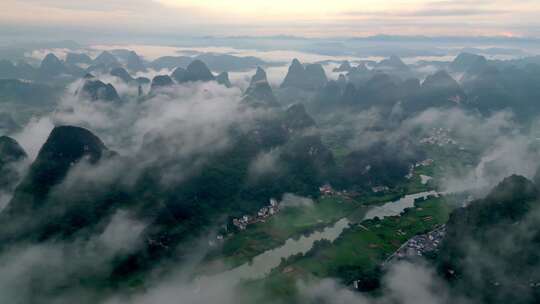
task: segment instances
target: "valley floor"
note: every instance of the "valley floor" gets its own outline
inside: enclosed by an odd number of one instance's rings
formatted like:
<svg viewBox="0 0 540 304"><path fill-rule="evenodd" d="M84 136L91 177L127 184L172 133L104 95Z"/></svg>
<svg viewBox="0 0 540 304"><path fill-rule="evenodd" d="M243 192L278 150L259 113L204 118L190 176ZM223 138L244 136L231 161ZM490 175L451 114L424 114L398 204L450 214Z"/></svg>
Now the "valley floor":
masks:
<svg viewBox="0 0 540 304"><path fill-rule="evenodd" d="M224 239L220 245L207 255L206 260L199 269L199 274L208 275L226 271L247 263L260 254L283 245L288 239L296 239L332 226L341 219L347 219L350 225L332 242L325 240L316 241L314 245L307 253L294 255L282 260L281 264L262 279L249 280L240 288L263 290L266 294L265 299L289 299L295 295L298 280L308 281L334 277L347 286L370 289L379 276L382 265L405 244L414 237L432 231L445 224L454 205L454 197L443 196L435 197L431 196L424 200L416 200L413 208L409 208L399 216L393 216L364 220L367 211L386 202L391 202L404 195L433 190L436 185L438 173L443 170L442 166L431 165L418 167L408 181L392 189L383 192L356 196L337 191L329 195L323 195L310 206L284 208L281 212L265 221L250 226L245 230L234 233ZM444 162L450 155L441 155L440 162ZM425 176L435 177L426 183Z"/></svg>

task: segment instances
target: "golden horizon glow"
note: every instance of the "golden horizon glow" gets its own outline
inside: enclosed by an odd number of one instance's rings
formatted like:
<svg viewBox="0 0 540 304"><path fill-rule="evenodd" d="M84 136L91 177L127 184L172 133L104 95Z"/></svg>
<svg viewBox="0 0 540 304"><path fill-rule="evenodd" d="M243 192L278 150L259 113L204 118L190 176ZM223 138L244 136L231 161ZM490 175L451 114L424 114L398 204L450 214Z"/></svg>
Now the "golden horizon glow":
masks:
<svg viewBox="0 0 540 304"><path fill-rule="evenodd" d="M342 13L358 11L360 9L364 12L379 12L396 8L396 6L402 6L405 1L399 0L378 1L374 0L335 0L333 1L323 0L229 0L225 1L221 0L158 0L158 2L168 6L181 7L189 7L203 10L236 15L255 15L252 17L258 17L267 18L267 17L288 19L292 17L301 18L310 17L308 18L334 17ZM407 3L408 6L421 4L426 0L412 0Z"/></svg>
<svg viewBox="0 0 540 304"><path fill-rule="evenodd" d="M384 34L403 35L483 35L532 36L540 37L540 1L526 0L493 0L489 1L467 0L92 0L1 0L0 5L0 25L79 27L137 31L180 32L219 35L268 35L277 34L307 36L344 36Z"/></svg>

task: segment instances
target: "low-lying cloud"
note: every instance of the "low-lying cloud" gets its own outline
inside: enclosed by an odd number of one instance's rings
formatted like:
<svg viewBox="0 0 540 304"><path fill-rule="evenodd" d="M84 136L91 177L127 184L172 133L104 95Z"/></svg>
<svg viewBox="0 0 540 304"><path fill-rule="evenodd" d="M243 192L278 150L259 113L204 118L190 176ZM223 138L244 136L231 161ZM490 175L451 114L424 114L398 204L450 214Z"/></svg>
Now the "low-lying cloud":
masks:
<svg viewBox="0 0 540 304"><path fill-rule="evenodd" d="M287 194L284 194L280 203L281 208L300 207L313 207L314 203L313 199L299 196L289 193L285 193Z"/></svg>
<svg viewBox="0 0 540 304"><path fill-rule="evenodd" d="M139 236L145 224L132 218L127 211L118 211L109 222L103 232L89 238L79 238L71 242L52 242L12 246L9 250L3 252L0 257L0 302L29 303L67 303L72 300L81 303L98 303L100 298L105 294L105 290L96 290L82 283L74 284L74 282L85 278L91 280L95 275L99 277L111 272L114 259L118 254L128 254L137 247L140 241Z"/></svg>

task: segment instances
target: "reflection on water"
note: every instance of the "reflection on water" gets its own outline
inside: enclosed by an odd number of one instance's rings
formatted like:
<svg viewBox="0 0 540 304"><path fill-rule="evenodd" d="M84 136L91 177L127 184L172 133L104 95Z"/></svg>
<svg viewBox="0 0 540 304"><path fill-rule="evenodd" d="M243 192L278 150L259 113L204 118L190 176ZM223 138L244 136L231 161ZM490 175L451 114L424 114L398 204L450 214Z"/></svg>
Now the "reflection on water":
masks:
<svg viewBox="0 0 540 304"><path fill-rule="evenodd" d="M312 248L315 242L323 239L333 241L349 226L349 221L344 218L337 222L333 226L328 227L321 231L314 232L308 236L303 236L296 240L292 239L288 239L284 245L267 251L255 257L250 263L246 263L236 268L218 275L228 279L229 280L253 279L262 278L279 265L283 259L300 253L305 254Z"/></svg>
<svg viewBox="0 0 540 304"><path fill-rule="evenodd" d="M437 197L438 193L434 191L425 192L409 195L406 196L397 201L387 203L381 206L374 207L367 212L364 218L364 220L374 219L376 217L382 218L392 216L398 216L408 208L414 207L414 201L420 198L424 198L432 195Z"/></svg>
<svg viewBox="0 0 540 304"><path fill-rule="evenodd" d="M350 224L349 219L343 218L337 222L332 226L326 228L322 231L318 231L314 232L308 236L303 236L297 240L292 239L288 239L284 245L267 251L257 256L251 261L231 270L212 277L200 278L200 282L210 280L217 282L222 279L238 281L242 279L257 279L262 278L268 274L271 270L279 266L281 260L300 253L305 254L311 249L316 241L325 240L334 242ZM414 201L419 198L424 198L431 195L439 195L434 191L429 191L405 196L399 200L394 202L389 202L381 206L371 208L366 214L362 220L372 219L376 217L382 218L390 216L398 216L407 208L414 207Z"/></svg>

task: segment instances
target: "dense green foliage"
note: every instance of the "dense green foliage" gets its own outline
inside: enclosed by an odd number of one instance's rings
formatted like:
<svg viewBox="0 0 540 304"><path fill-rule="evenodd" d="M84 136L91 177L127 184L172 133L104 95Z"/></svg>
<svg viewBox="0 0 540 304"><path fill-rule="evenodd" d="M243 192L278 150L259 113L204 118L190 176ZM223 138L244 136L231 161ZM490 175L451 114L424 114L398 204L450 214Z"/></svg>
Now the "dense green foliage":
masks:
<svg viewBox="0 0 540 304"><path fill-rule="evenodd" d="M498 185L485 199L472 202L469 206L456 210L451 216L447 226L448 233L440 253L436 258L436 262L442 274L453 284L455 292L465 294L479 303L530 303L537 302L540 295L534 286L540 278L535 270L540 266L540 235L538 213L538 193L537 186L521 176L511 176Z"/></svg>

